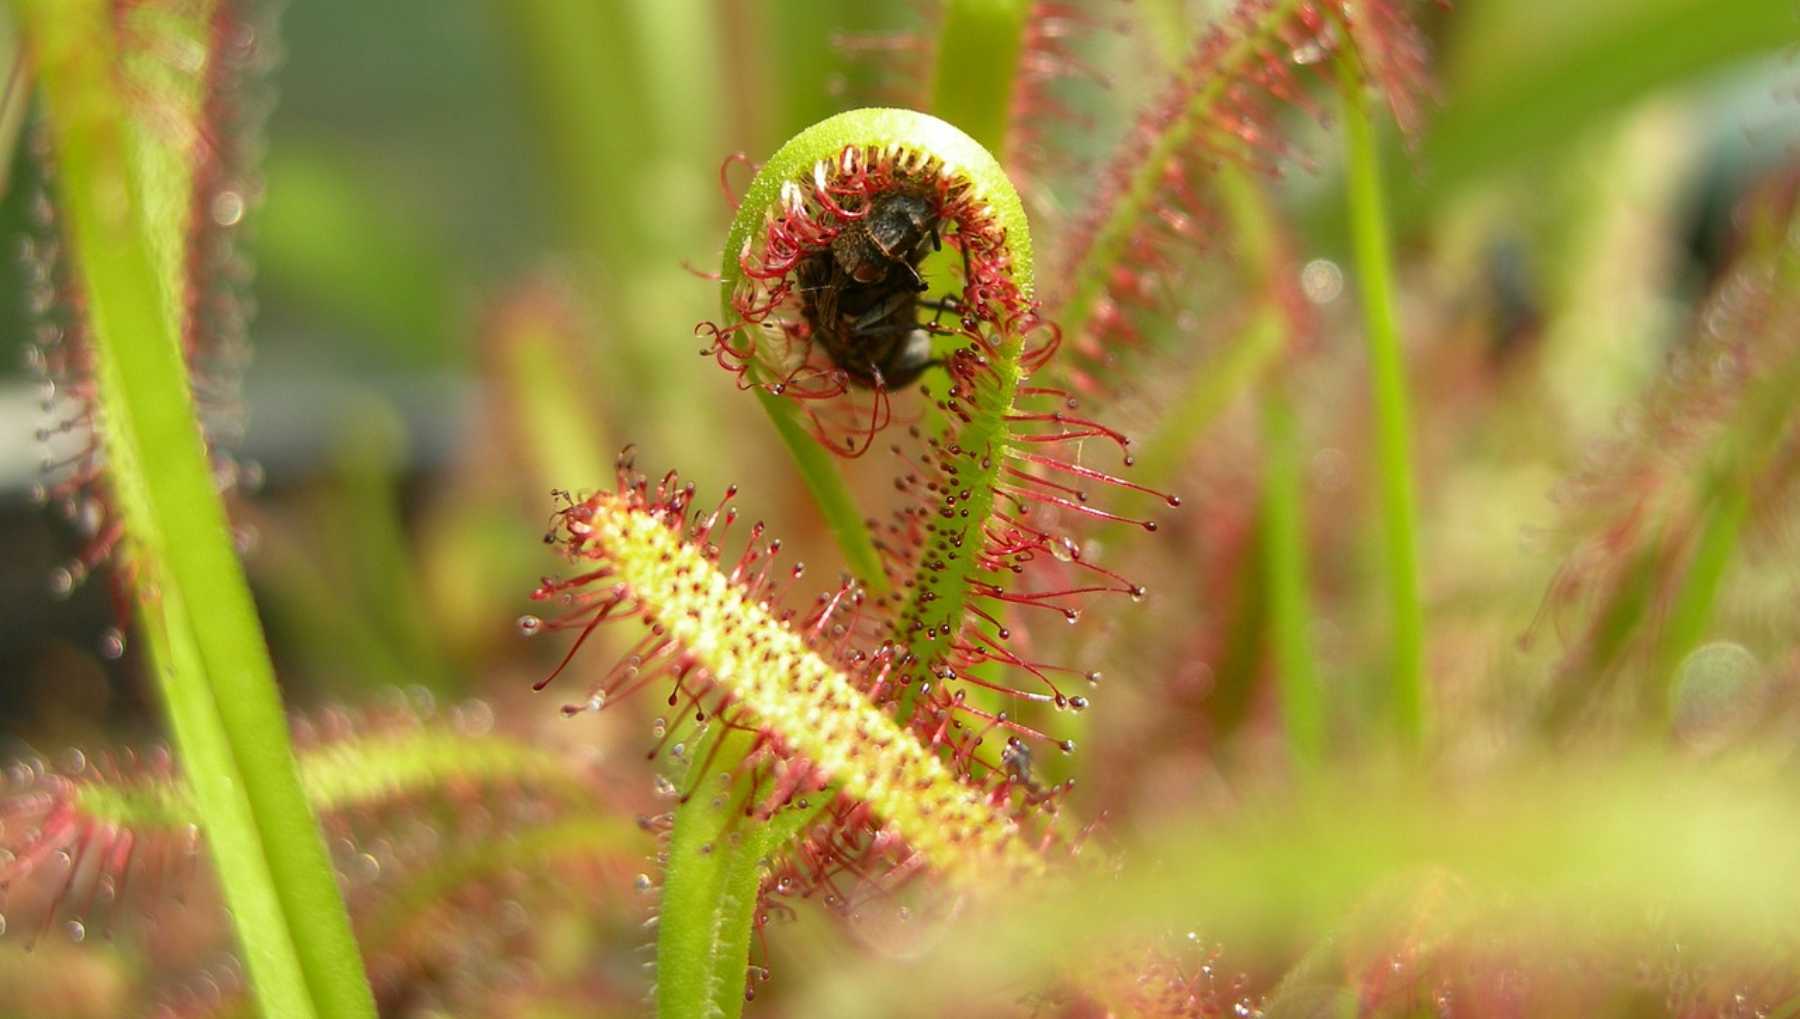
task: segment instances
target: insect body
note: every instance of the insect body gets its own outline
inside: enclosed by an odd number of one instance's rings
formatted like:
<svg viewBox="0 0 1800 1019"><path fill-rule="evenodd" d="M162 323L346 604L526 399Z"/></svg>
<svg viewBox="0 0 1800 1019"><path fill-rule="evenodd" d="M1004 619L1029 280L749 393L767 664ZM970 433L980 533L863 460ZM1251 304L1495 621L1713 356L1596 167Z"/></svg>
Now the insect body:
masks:
<svg viewBox="0 0 1800 1019"><path fill-rule="evenodd" d="M903 267L916 288L924 289L915 267L925 254L925 241L929 238L934 249L940 246L937 230L939 216L935 204L927 194L912 190L898 190L881 195L874 199L866 215L850 223L832 242L832 255L839 267L857 283L871 284L883 281L894 267Z"/></svg>
<svg viewBox="0 0 1800 1019"><path fill-rule="evenodd" d="M847 224L827 249L810 256L797 269L802 308L814 337L855 385L891 389L908 385L933 363L930 354L930 331L918 321L920 295L927 287L917 268L929 249L939 247L937 206L927 194L900 189L875 197L865 215Z"/></svg>

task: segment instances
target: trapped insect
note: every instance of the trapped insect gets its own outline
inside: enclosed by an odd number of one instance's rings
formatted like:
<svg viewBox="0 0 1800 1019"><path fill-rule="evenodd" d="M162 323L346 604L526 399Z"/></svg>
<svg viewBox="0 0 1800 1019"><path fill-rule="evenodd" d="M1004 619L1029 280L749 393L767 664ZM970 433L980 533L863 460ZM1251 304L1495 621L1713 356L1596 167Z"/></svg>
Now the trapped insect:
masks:
<svg viewBox="0 0 1800 1019"><path fill-rule="evenodd" d="M798 269L802 309L813 335L854 384L869 388L893 389L913 382L931 365L931 328L919 322L920 296L928 287L917 268L929 251L941 248L939 209L931 196L921 190L901 189L874 197L866 214L847 223L828 248L811 255Z"/></svg>

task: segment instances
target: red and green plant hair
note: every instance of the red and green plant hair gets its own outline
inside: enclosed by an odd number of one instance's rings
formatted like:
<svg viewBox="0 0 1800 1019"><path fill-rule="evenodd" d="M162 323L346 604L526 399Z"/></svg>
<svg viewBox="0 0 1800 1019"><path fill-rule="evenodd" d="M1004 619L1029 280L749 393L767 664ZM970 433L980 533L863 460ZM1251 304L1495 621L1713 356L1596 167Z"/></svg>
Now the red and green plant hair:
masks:
<svg viewBox="0 0 1800 1019"><path fill-rule="evenodd" d="M154 252L170 293L179 296L173 312L218 484L225 491L256 487L261 468L237 459L229 450L244 425L236 393L248 352L248 324L254 307L245 294L252 273L239 239L249 213L261 196L257 167L261 123L270 105L263 80L271 61L270 20L251 3L224 2L210 4L159 0L115 5L111 15L120 46L116 86L131 108L131 151L156 183L141 196L154 216L181 229ZM45 448L44 480L34 493L74 527L81 547L51 575L52 592L65 595L108 561L129 535L107 478L107 452L96 419L100 401L95 376L91 314L49 187L56 173L47 138L40 134L31 147L44 180L30 205L33 223L22 247L35 329L30 365L43 379L46 422L36 435ZM123 650L122 636L111 635L101 647L110 658ZM129 578L114 593L123 602Z"/></svg>
<svg viewBox="0 0 1800 1019"><path fill-rule="evenodd" d="M759 877L757 920L786 909L776 899L816 894L842 909L924 870L966 885L980 875L1036 873L1054 836L1028 816L1053 810L1062 784L1041 785L1032 766L1032 742L1075 748L1022 716L1028 706L1080 710L1088 701L1065 688L1083 672L1037 660L1020 640L1030 620L1003 621L1008 605L1074 623L1085 595L1112 592L1141 598L1143 589L1091 561L1071 524L1124 519L1089 503L1091 486L1139 487L1082 461L1082 443L1125 450L1124 435L1078 415L1070 394L1029 382L1059 345L1034 298L1034 255L1022 204L993 157L957 129L924 114L885 109L843 113L797 135L754 178L726 243L721 289L726 324L701 327L716 339L707 352L758 394L790 445L855 573L801 614L782 607L783 590L798 576L770 564L777 547L757 525L742 556L722 559L718 531L735 517L729 499L705 513L672 473L653 485L624 462L613 490L563 498L551 538L579 568L574 575L545 581L535 597L566 606L549 622L528 616L525 629L578 629L578 647L603 619L641 617L649 631L568 710L599 709L632 690L666 678L674 714L661 733L671 755L693 759L674 820L664 912L683 915L695 893L687 870L736 866L716 859L717 841L733 831L769 852L802 834L795 851ZM937 335L941 364L921 385L929 402L897 443L899 507L873 537L829 453L860 455L898 412L879 389L864 431L849 445L834 437L831 417L850 399L844 380L815 349L797 299L797 268L821 254L879 196L900 188L933 195L952 263L961 267L951 306L957 320ZM689 952L665 945L665 963ZM711 777L729 785L709 796Z"/></svg>

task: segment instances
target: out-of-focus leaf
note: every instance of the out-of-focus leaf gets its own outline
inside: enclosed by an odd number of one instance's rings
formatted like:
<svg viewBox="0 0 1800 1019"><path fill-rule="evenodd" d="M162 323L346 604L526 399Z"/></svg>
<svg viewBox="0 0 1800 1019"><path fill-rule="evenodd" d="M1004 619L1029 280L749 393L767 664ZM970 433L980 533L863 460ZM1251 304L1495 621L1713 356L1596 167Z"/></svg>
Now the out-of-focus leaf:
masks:
<svg viewBox="0 0 1800 1019"><path fill-rule="evenodd" d="M289 291L306 302L331 308L368 331L358 340L382 342L393 361L421 365L441 362L456 305L453 261L420 219L366 188L367 176L329 156L275 153L266 165L268 199L259 216L256 240L259 264L274 289Z"/></svg>
<svg viewBox="0 0 1800 1019"><path fill-rule="evenodd" d="M1514 165L1573 136L1633 100L1660 88L1761 55L1776 53L1800 40L1800 9L1777 0L1585 0L1579 4L1551 0L1487 0L1464 11L1445 61L1446 106L1437 114L1421 160L1429 173L1419 197L1430 199L1451 194L1471 178Z"/></svg>

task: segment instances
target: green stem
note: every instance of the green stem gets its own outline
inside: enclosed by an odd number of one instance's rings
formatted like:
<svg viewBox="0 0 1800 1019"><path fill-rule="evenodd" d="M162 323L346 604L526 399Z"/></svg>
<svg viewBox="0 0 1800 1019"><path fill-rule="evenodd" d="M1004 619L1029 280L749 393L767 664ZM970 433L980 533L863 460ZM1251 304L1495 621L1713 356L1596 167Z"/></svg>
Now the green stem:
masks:
<svg viewBox="0 0 1800 1019"><path fill-rule="evenodd" d="M714 758L716 774L731 775L751 745L751 735L720 725L688 752L695 764L687 780L690 797L675 814L659 917L657 1003L659 1017L714 1015L732 1019L742 1013L749 945L764 861L808 823L832 793L818 792L814 808L792 806L765 823L741 814L751 790L744 776L716 788L705 782L705 763ZM1015 281L1028 298L1032 281L1030 233L1018 195L992 156L964 133L939 119L908 110L856 110L813 125L785 144L756 175L746 193L723 250L721 304L727 322L735 319L734 293L744 277L738 258L789 181L807 180L815 163L834 158L849 145L880 149L892 144L931 154L964 175L987 200L1007 234ZM801 424L791 402L758 389L760 400L795 456L808 485L858 575L873 586L887 586L871 538L834 462ZM1003 384L983 391L971 422L957 438L967 449L994 450L993 469L997 471L1005 418L1018 377L1022 337L1002 337L1002 356L993 367ZM985 521L993 496L991 481L981 491L985 504L967 503L971 519ZM955 594L959 619L964 585L959 577L944 589Z"/></svg>
<svg viewBox="0 0 1800 1019"><path fill-rule="evenodd" d="M374 1004L322 840L301 790L271 664L211 474L187 384L174 299L159 272L155 248L183 235L184 220L150 219L145 188L161 185L132 160L126 112L114 75L117 58L109 5L101 0L15 0L14 8L34 47L58 163L58 193L92 324L102 426L113 490L128 528L140 619L167 711L260 1006L267 1016L332 1019L375 1016Z"/></svg>
<svg viewBox="0 0 1800 1019"><path fill-rule="evenodd" d="M999 583L997 576L978 567L976 553L983 539L983 526L992 515L998 481L1006 460L1006 450L1010 437L1006 426L1023 373L1020 364L1023 336L1004 336L991 365L992 384L978 388L961 429L946 429L942 447L963 449L958 469L960 508L944 516L967 520L960 537L944 546L929 542L921 547L920 555L939 558L941 569L915 569L917 581L899 617L911 659L927 669L947 656L953 643L961 638L972 579ZM909 719L923 683L915 681L902 687L896 718Z"/></svg>
<svg viewBox="0 0 1800 1019"><path fill-rule="evenodd" d="M1422 652L1423 622L1419 590L1407 388L1395 307L1390 244L1377 141L1363 73L1354 49L1346 47L1336 58L1345 114L1348 202L1366 340L1375 419L1375 459L1385 544L1385 568L1391 615L1390 709L1399 740L1410 750L1423 744L1426 721Z"/></svg>
<svg viewBox="0 0 1800 1019"><path fill-rule="evenodd" d="M1315 774L1322 761L1325 745L1323 700L1311 643L1306 562L1306 541L1296 416L1284 385L1272 380L1263 394L1263 415L1265 470L1261 539L1270 612L1270 635L1290 753L1296 765L1306 774Z"/></svg>
<svg viewBox="0 0 1800 1019"><path fill-rule="evenodd" d="M715 787L705 783L703 769L717 742L724 740L718 759L738 761L749 748L753 734L718 727L689 752L694 763L686 780L692 795L676 810L658 917L656 1014L665 1019L704 1015L737 1019L744 1006L749 947L764 861L795 835L817 811L792 806L767 822L756 822L741 813L751 790L746 776ZM831 796L825 792L816 794L820 805Z"/></svg>
<svg viewBox="0 0 1800 1019"><path fill-rule="evenodd" d="M957 126L1003 162L1006 158L1014 90L1023 43L1023 33L1032 5L1031 0L950 0L944 5L932 85L932 110L937 116Z"/></svg>
<svg viewBox="0 0 1800 1019"><path fill-rule="evenodd" d="M726 959L721 940L734 940L721 929L732 919L725 915L743 896L726 897L725 876L736 848L725 844L724 835L732 814L728 805L715 805L713 789L698 789L677 812L668 844L666 867L658 914L656 1004L659 1018L708 1015L728 972L745 973L748 959ZM713 734L693 746L694 771L717 750L741 757L749 745L750 735L715 726ZM753 833L761 829L746 823L743 828ZM730 787L720 792L727 795L736 790ZM727 1010L727 1019L737 1013Z"/></svg>

